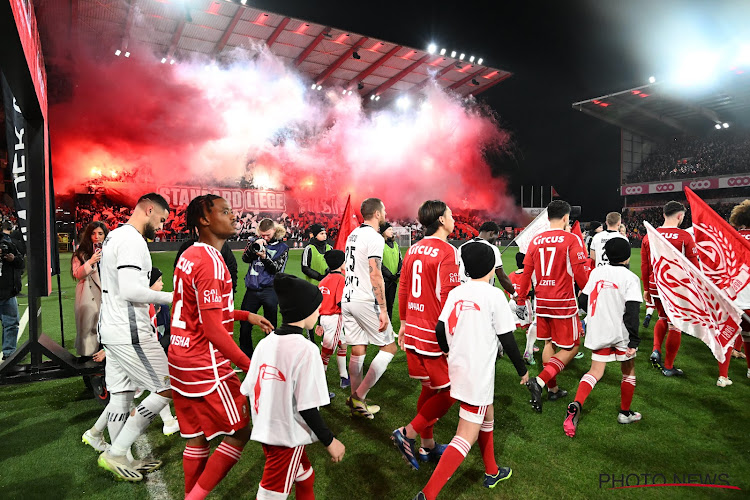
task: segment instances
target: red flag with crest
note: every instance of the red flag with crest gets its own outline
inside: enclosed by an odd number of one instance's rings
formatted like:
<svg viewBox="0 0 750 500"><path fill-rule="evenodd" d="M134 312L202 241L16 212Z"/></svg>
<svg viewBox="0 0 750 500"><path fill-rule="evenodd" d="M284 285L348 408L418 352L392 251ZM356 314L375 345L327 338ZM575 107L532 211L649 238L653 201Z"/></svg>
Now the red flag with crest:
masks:
<svg viewBox="0 0 750 500"><path fill-rule="evenodd" d="M346 243L348 237L353 230L357 228L360 224L359 220L351 205L351 196L349 194L345 207L340 224L338 233L334 248L338 250L345 251Z"/></svg>
<svg viewBox="0 0 750 500"><path fill-rule="evenodd" d="M734 301L738 293L750 283L750 243L689 188L685 187L685 193L691 209L695 239L703 272L710 279Z"/></svg>
<svg viewBox="0 0 750 500"><path fill-rule="evenodd" d="M647 230L656 285L662 304L671 323L680 330L702 340L711 350L715 358L720 362L724 362L728 346L734 343L736 336L740 333L741 311L728 296L648 223L643 221Z"/></svg>

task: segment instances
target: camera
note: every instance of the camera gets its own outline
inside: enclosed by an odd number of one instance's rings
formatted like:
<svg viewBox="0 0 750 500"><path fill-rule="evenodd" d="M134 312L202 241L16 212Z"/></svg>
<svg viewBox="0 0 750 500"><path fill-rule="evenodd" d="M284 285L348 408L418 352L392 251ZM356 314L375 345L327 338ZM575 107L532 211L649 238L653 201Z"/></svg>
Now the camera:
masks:
<svg viewBox="0 0 750 500"><path fill-rule="evenodd" d="M258 253L262 253L264 250L265 244L264 246L265 241L260 239L256 239L251 245L251 249L257 254Z"/></svg>
<svg viewBox="0 0 750 500"><path fill-rule="evenodd" d="M9 244L5 241L0 241L0 255L3 255L7 253L12 253Z"/></svg>

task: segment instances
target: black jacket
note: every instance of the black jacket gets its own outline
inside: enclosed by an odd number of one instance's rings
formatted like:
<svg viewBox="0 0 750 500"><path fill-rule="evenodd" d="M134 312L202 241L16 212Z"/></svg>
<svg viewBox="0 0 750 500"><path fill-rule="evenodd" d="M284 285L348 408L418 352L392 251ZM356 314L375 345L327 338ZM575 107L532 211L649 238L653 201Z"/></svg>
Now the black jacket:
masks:
<svg viewBox="0 0 750 500"><path fill-rule="evenodd" d="M225 242L220 252L231 275L233 292L236 293L238 274L238 267L236 259L227 240ZM176 267L180 257L184 251L195 243L195 240L189 239L184 242L178 250L173 267Z"/></svg>
<svg viewBox="0 0 750 500"><path fill-rule="evenodd" d="M3 233L0 239L0 248L4 254L0 258L1 268L2 272L0 276L0 300L6 300L16 296L22 289L22 283L21 279L25 265L24 257L23 256L9 235ZM7 261L4 256L7 253L12 253L15 259L11 262Z"/></svg>

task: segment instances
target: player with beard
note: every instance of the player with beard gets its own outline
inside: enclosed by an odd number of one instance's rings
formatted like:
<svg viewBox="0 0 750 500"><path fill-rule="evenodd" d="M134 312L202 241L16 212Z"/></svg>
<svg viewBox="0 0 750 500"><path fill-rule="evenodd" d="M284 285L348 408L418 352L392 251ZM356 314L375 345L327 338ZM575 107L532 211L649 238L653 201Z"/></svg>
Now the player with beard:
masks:
<svg viewBox="0 0 750 500"><path fill-rule="evenodd" d="M383 202L377 198L368 198L362 202L360 210L364 220L363 224L351 232L347 239L345 249L346 278L341 309L344 329L346 333L347 344L352 346L349 368L351 391L351 396L347 401L354 417L373 419L380 408L376 405L368 405L365 401L367 394L383 374L397 351L391 322L387 314L384 281L381 269L385 242L379 233L379 228L385 221L386 211ZM368 370L367 375L363 377L363 367L367 344L377 345L379 349Z"/></svg>
<svg viewBox="0 0 750 500"><path fill-rule="evenodd" d="M231 276L220 252L227 239L236 234L233 212L226 200L216 195L209 194L195 197L187 207L186 224L189 232L197 241L181 255L175 270L174 310L169 351L170 374L176 414L180 422L180 433L187 440L183 456L186 499L204 499L237 462L245 445L250 437L248 400L240 391L240 381L231 366L230 361L245 372L249 369L250 360L233 341L234 321L245 321L258 326L267 334L274 326L262 316L234 308ZM225 436L211 456L208 441L219 435Z"/></svg>
<svg viewBox="0 0 750 500"><path fill-rule="evenodd" d="M98 464L122 480L141 481L145 472L150 472L161 466L161 461L130 461L126 455L134 441L169 402L171 395L167 357L157 338L149 313L149 303L167 304L172 302L172 294L149 289L149 281L152 265L149 250L144 238L153 239L157 230L161 230L169 212L169 205L163 197L155 193L149 193L140 198L127 223L110 232L103 243L100 273L102 288L102 302L98 328L100 341L106 351L107 363L105 374L107 387L110 393L108 431L113 446L99 456ZM151 392L131 413L130 408L136 386Z"/></svg>
<svg viewBox="0 0 750 500"><path fill-rule="evenodd" d="M664 376L683 376L683 371L674 367L674 362L681 343L681 333L675 326L670 323L658 294L651 258L649 241L647 235L643 240L641 251L641 277L644 288L644 300L647 304L652 300L658 312L659 318L654 328L653 351L649 357L653 367L661 369ZM663 207L664 224L656 230L662 235L678 250L682 252L691 263L700 268L696 244L692 235L679 227L684 220L686 209L682 203L675 201L670 201ZM661 352L665 334L667 330L666 351L663 366Z"/></svg>

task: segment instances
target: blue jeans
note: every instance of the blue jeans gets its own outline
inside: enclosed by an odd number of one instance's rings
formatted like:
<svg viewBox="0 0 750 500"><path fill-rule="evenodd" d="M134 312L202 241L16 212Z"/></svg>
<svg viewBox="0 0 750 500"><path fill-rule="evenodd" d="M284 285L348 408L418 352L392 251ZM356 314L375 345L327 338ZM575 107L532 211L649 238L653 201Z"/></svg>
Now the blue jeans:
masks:
<svg viewBox="0 0 750 500"><path fill-rule="evenodd" d="M6 358L15 352L17 343L19 324L18 306L16 297L11 297L10 299L0 300L0 320L2 321L3 333L3 339L2 348L3 354Z"/></svg>

